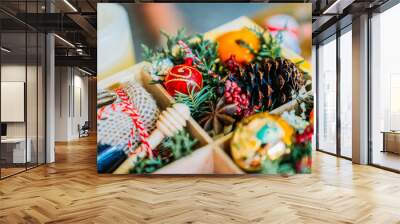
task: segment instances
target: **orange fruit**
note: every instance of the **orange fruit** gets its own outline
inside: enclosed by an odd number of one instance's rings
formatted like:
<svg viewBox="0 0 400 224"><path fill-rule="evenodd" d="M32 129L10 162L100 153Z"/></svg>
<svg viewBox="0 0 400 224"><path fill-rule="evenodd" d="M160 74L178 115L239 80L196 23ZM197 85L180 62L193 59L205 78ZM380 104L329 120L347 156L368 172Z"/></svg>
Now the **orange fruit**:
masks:
<svg viewBox="0 0 400 224"><path fill-rule="evenodd" d="M247 63L251 62L254 56L249 49L239 43L244 43L251 47L256 53L260 47L260 41L257 35L253 32L247 29L240 29L242 30L231 31L226 33L222 35L217 38L218 48L218 52L220 59L224 62L229 59L233 54L237 62L240 63Z"/></svg>
<svg viewBox="0 0 400 224"><path fill-rule="evenodd" d="M311 124L312 126L314 123L314 110L312 109L309 116L309 121Z"/></svg>

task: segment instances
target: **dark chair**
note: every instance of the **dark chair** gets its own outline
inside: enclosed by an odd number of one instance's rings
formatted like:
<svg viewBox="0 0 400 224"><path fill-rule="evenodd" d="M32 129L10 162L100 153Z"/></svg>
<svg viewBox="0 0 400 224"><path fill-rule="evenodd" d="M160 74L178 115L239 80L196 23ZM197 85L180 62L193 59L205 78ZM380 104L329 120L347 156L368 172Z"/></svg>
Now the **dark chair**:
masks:
<svg viewBox="0 0 400 224"><path fill-rule="evenodd" d="M85 121L85 122L82 126L78 125L78 128L79 138L84 137L90 136L89 135L89 130L90 128L89 121Z"/></svg>

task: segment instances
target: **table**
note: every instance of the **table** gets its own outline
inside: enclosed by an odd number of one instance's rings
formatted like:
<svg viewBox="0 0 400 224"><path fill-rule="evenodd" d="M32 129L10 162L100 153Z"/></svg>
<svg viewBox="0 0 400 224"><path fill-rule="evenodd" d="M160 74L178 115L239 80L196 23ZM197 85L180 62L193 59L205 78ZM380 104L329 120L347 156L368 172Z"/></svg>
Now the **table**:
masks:
<svg viewBox="0 0 400 224"><path fill-rule="evenodd" d="M26 138L4 138L6 139L1 139L1 150L2 150L1 154L2 158L6 159L7 162L18 164L19 163L23 163L30 162L31 160L31 145L32 143L30 138L24 139ZM11 156L7 156L8 152L12 152L12 159L11 161ZM28 143L26 149L26 153L25 150L25 146L26 142ZM10 158L5 158L6 157L4 156L8 157ZM5 154L7 155L3 155L3 153Z"/></svg>
<svg viewBox="0 0 400 224"><path fill-rule="evenodd" d="M383 148L382 152L390 152L398 154L400 154L400 131L384 131L380 132L383 134Z"/></svg>

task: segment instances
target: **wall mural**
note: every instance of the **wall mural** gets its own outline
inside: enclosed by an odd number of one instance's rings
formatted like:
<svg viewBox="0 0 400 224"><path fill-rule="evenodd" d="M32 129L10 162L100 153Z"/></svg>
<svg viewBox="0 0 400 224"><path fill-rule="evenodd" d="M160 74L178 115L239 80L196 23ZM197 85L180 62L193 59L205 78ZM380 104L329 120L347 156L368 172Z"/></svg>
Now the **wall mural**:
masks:
<svg viewBox="0 0 400 224"><path fill-rule="evenodd" d="M310 56L311 48L311 4L274 4L270 3L218 4L116 4L104 3L98 5L98 63L99 71L97 101L98 142L97 167L99 173L133 174L283 174L310 173L312 164L313 102ZM128 68L119 65L126 58L130 59ZM101 75L102 70L107 71L107 75ZM113 58L114 64L107 59Z"/></svg>

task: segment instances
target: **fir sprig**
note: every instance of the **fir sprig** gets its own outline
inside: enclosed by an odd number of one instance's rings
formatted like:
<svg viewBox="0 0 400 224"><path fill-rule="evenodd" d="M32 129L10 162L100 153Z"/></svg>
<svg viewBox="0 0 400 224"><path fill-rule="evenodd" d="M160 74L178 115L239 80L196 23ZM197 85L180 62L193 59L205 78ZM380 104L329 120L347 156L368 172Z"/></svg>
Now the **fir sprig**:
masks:
<svg viewBox="0 0 400 224"><path fill-rule="evenodd" d="M157 48L153 50L146 45L145 44L141 44L142 51L142 55L145 61L150 62L151 62L167 58L168 56L168 52L164 50L166 49L161 48Z"/></svg>
<svg viewBox="0 0 400 224"><path fill-rule="evenodd" d="M215 67L215 63L218 62L217 45L218 44L209 40L204 40L203 35L202 37L201 35L197 37L200 39L199 43L194 45L193 48L193 52L201 61L201 63L204 67L204 72L214 71Z"/></svg>
<svg viewBox="0 0 400 224"><path fill-rule="evenodd" d="M175 136L168 138L161 143L163 148L167 148L167 149L171 150L173 158L176 160L188 155L194 151L194 146L197 144L198 140L192 138L188 132L184 130L178 132Z"/></svg>
<svg viewBox="0 0 400 224"><path fill-rule="evenodd" d="M186 35L185 30L186 29L182 28L178 30L176 35L174 36L169 34L162 30L160 31L162 36L163 36L166 38L167 42L166 41L167 47L168 49L172 49L180 40L184 41L186 43L189 39L193 37L194 35L192 36Z"/></svg>
<svg viewBox="0 0 400 224"><path fill-rule="evenodd" d="M206 105L208 105L205 103L209 101L214 97L215 97L213 88L212 88L208 86L204 86L200 91L196 92L194 88L189 89L189 94L186 94L178 92L175 95L175 100L177 103L181 103L186 104L189 108L191 112L192 117L196 119L202 114L209 109Z"/></svg>
<svg viewBox="0 0 400 224"><path fill-rule="evenodd" d="M164 48L158 48L154 50L143 44L141 45L142 49L142 54L145 61L152 62L159 60L168 58L175 64L179 64L183 63L184 52L185 51L181 50L176 51L177 45L179 40L181 40L185 42L186 43L193 36L186 36L185 33L184 28L178 30L176 35L175 36L167 34L166 32L162 31L160 31L161 35L165 37L166 39L166 47Z"/></svg>
<svg viewBox="0 0 400 224"><path fill-rule="evenodd" d="M196 58L197 57L201 62L195 62L196 66L195 67L202 73L204 86L216 87L217 82L212 74L217 73L217 64L219 61L217 50L217 43L209 40L205 40L203 34L197 34L187 35L184 29L179 29L175 35L170 35L163 31L161 31L161 35L166 38L166 47L154 50L150 49L147 45L142 45L142 50L144 59L149 62L154 63L161 60L165 59L169 59L175 65L183 64L186 56L185 52L177 42L182 41L190 48ZM163 79L162 77L159 79L154 81L153 83L159 83Z"/></svg>
<svg viewBox="0 0 400 224"><path fill-rule="evenodd" d="M269 57L274 59L282 56L282 50L281 46L283 39L283 35L282 31L278 31L277 35L274 38L269 32L268 34L268 38L265 37L266 30L262 30L255 28L247 28L250 30L255 33L258 37L260 41L260 49L258 52L254 52L254 48L253 51L255 56L255 60L258 61L262 61L263 59L264 58Z"/></svg>
<svg viewBox="0 0 400 224"><path fill-rule="evenodd" d="M135 165L133 169L130 170L130 173L140 174L151 173L155 172L157 170L163 166L164 164L160 156L157 157L141 159L138 156L136 162L134 162Z"/></svg>
<svg viewBox="0 0 400 224"><path fill-rule="evenodd" d="M282 56L282 50L281 45L283 40L283 36L282 31L278 31L276 37L272 37L271 33L268 33L268 38L265 37L265 35L266 31L255 28L251 28L249 27L248 29L256 34L260 42L260 49L257 51L249 45L249 44L242 40L237 40L236 43L241 46L248 49L255 57L254 62L260 62L265 58L272 58L274 59Z"/></svg>
<svg viewBox="0 0 400 224"><path fill-rule="evenodd" d="M304 62L305 64L305 59L303 59L295 63L298 67L302 65Z"/></svg>
<svg viewBox="0 0 400 224"><path fill-rule="evenodd" d="M181 130L175 135L171 137L164 139L161 143L158 149L158 156L151 158L147 157L145 158L141 158L137 157L136 161L134 162L135 166L129 173L141 174L152 173L173 161L181 158L192 153L194 150L198 140L192 138L189 133L185 130Z"/></svg>

